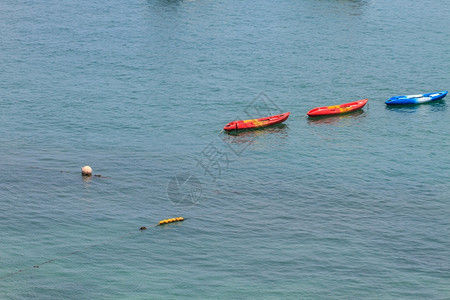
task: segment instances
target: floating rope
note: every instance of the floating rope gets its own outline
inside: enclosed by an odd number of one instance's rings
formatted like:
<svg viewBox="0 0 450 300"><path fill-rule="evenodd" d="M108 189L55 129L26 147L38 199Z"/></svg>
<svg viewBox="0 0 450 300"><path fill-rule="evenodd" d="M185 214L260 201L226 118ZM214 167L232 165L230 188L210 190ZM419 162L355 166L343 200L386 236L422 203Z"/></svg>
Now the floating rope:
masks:
<svg viewBox="0 0 450 300"><path fill-rule="evenodd" d="M182 217L178 217L176 218L161 220L157 226L159 226L164 225L169 223L178 222L184 221L184 218Z"/></svg>
<svg viewBox="0 0 450 300"><path fill-rule="evenodd" d="M115 238L113 238L107 241L91 245L79 250L74 251L66 255L51 259L36 265L18 270L17 271L0 276L0 280L8 278L30 269L35 269L40 268L40 266L54 262L58 260L64 259L71 256L88 250L91 248L100 246L111 243L115 241L132 235L136 233L135 231L128 233ZM140 231L146 230L150 228L176 222L180 222L186 220L182 217L173 218L162 220L158 223L148 227L148 228L144 226L139 228Z"/></svg>

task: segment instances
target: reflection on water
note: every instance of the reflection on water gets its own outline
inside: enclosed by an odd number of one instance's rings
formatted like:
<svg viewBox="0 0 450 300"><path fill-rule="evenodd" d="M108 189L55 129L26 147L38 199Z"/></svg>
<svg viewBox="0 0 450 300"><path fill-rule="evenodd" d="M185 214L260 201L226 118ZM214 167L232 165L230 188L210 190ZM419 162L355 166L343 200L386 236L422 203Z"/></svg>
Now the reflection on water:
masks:
<svg viewBox="0 0 450 300"><path fill-rule="evenodd" d="M402 105L386 105L385 109L391 111L399 112L400 113L415 113L427 111L434 112L445 111L447 107L447 105L444 99L441 99L441 100L424 103L420 104Z"/></svg>
<svg viewBox="0 0 450 300"><path fill-rule="evenodd" d="M368 0L320 0L320 2L325 3L329 3L331 4L328 8L330 12L336 13L340 14L353 15L357 16L362 14L363 12L363 8L368 4Z"/></svg>
<svg viewBox="0 0 450 300"><path fill-rule="evenodd" d="M364 118L368 115L362 110L358 110L356 111L340 115L328 116L308 118L308 124L311 125L344 125L353 124L354 121L360 119Z"/></svg>
<svg viewBox="0 0 450 300"><path fill-rule="evenodd" d="M320 140L316 140L321 146L324 141L330 142L329 147L338 148L346 148L347 146L345 143L349 135L353 135L357 130L358 125L367 117L367 113L363 109L346 114L333 116L314 118L308 118L308 124L312 134Z"/></svg>
<svg viewBox="0 0 450 300"><path fill-rule="evenodd" d="M276 124L268 127L250 129L244 130L230 131L226 131L224 132L228 135L235 136L260 136L271 133L279 133L284 131L287 126L286 124Z"/></svg>
<svg viewBox="0 0 450 300"><path fill-rule="evenodd" d="M84 183L85 183L85 187L87 187L86 183L87 184L90 183L92 179L92 176L81 176Z"/></svg>
<svg viewBox="0 0 450 300"><path fill-rule="evenodd" d="M276 124L269 127L262 128L256 129L242 130L226 132L222 139L224 142L234 144L250 144L255 142L260 137L270 136L273 135L279 138L286 138L288 133L287 128L288 128L286 124Z"/></svg>
<svg viewBox="0 0 450 300"><path fill-rule="evenodd" d="M159 0L156 2L160 5L166 5L179 4L183 2L183 0Z"/></svg>

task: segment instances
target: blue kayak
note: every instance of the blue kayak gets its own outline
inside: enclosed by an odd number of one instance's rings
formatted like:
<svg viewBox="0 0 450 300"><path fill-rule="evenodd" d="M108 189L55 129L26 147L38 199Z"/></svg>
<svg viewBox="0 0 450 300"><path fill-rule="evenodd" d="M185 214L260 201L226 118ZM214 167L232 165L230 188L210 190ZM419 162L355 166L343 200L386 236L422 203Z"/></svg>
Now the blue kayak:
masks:
<svg viewBox="0 0 450 300"><path fill-rule="evenodd" d="M395 96L390 98L386 101L384 102L388 105L398 105L417 104L429 102L439 100L443 98L447 95L448 91L443 91L441 92L431 93L425 94L411 95L407 95Z"/></svg>

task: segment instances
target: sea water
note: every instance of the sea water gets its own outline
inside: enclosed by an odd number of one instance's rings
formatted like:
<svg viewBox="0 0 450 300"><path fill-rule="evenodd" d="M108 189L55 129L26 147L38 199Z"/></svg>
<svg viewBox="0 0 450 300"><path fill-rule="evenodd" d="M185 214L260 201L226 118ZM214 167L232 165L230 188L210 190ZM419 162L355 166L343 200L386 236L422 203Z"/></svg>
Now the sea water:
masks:
<svg viewBox="0 0 450 300"><path fill-rule="evenodd" d="M0 299L359 299L450 299L449 179L450 175L449 100L409 107L388 107L383 102L391 96L442 91L450 89L450 7L447 1L366 0L236 1L209 0L57 1L3 0L0 4ZM290 111L291 115L284 124L263 130L227 134L222 131L223 126L234 119L262 117ZM370 100L362 111L337 117L308 119L305 112L315 107L350 102L366 98ZM186 221L154 227L161 220L183 216ZM82 178L80 168L90 164L97 176Z"/></svg>

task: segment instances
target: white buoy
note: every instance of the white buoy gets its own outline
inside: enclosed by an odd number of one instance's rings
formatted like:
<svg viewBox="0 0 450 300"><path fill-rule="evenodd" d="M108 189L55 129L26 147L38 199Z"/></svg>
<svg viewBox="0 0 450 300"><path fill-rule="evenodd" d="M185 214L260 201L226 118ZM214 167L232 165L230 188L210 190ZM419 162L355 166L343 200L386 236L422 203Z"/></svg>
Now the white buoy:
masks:
<svg viewBox="0 0 450 300"><path fill-rule="evenodd" d="M82 166L81 173L82 171L82 176L92 176L92 168L89 166L84 166L83 168Z"/></svg>

